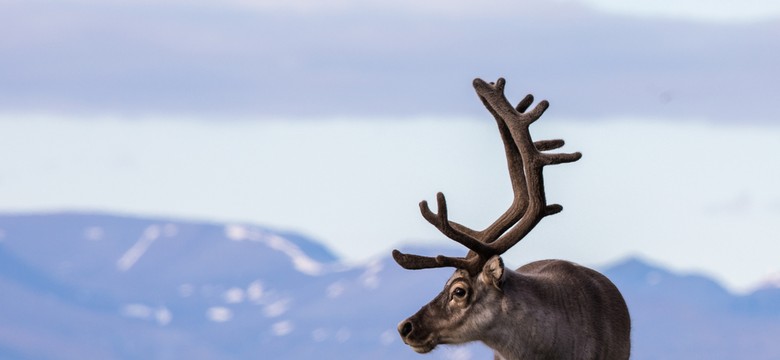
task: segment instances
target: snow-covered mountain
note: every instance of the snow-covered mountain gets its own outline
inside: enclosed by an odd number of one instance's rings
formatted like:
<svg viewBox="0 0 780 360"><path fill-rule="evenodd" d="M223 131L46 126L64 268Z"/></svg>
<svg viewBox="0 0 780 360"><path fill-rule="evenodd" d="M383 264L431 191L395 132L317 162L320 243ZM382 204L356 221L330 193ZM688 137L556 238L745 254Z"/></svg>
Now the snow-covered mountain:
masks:
<svg viewBox="0 0 780 360"><path fill-rule="evenodd" d="M359 266L345 266L322 244L295 233L244 224L220 224L75 213L0 216L0 359L308 359L312 358L371 359L419 358L424 359L492 359L491 351L480 345L441 348L429 355L417 355L401 343L394 326L438 293L452 270L435 269L411 273L398 267L388 255ZM716 358L721 359L780 359L780 290L770 286L745 296L734 296L706 277L674 274L634 258L602 270L618 285L628 301L633 320L634 359ZM441 249L413 249L418 253L436 253Z"/></svg>

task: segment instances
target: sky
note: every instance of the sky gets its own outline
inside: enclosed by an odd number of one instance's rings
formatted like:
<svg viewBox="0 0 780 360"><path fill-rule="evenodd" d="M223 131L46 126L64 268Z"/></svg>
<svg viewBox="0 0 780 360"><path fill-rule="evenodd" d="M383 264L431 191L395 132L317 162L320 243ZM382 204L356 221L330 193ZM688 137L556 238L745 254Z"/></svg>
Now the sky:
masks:
<svg viewBox="0 0 780 360"><path fill-rule="evenodd" d="M551 102L551 108L532 130L536 139L565 138L567 151L582 151L583 160L545 170L549 200L564 205L565 211L544 220L531 235L505 256L511 265L551 256L598 266L636 255L681 271L708 273L736 291L746 290L779 271L780 166L774 154L780 153L779 86L780 5L769 1L642 1L630 2L602 0L450 2L374 1L149 1L0 1L0 163L0 212L87 210L229 222L247 222L300 231L323 241L348 261L361 262L405 243L451 244L420 217L416 203L445 192L453 219L478 228L486 225L507 208L511 195L501 146L494 122L473 93L470 79L507 77L507 98L516 102L528 92Z"/></svg>

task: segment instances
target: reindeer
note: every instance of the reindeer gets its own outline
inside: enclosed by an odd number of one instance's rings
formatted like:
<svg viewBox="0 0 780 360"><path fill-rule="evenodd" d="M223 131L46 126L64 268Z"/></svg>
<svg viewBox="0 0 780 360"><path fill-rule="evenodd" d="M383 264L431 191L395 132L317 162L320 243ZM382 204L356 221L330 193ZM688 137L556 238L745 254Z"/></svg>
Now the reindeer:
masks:
<svg viewBox="0 0 780 360"><path fill-rule="evenodd" d="M508 210L483 231L476 231L448 219L446 200L442 193L437 194L437 213L432 212L425 200L419 204L423 217L446 236L470 249L466 257L429 257L393 251L393 259L405 269L455 267L455 272L446 283L442 292L415 314L398 324L398 330L404 342L418 353L430 353L438 344L459 344L478 340L493 349L495 359L628 359L630 352L630 320L627 306L619 291L605 276L591 269L564 260L543 260L530 263L513 271L505 267L500 256L526 236L544 217L563 211L559 204L546 204L542 172L544 166L578 161L581 157L580 152L555 154L543 152L563 147L564 140L532 141L528 127L540 118L550 103L541 100L531 111L526 111L533 102L533 96L529 94L513 108L504 95L505 79L499 78L494 84L475 78L473 85L480 99L496 120L505 150L514 197Z"/></svg>

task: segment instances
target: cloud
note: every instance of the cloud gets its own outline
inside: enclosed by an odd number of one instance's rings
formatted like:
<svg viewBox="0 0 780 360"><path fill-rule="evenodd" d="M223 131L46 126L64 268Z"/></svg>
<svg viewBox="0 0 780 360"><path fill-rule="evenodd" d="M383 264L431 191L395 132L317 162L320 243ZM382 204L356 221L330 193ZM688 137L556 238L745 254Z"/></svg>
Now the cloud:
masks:
<svg viewBox="0 0 780 360"><path fill-rule="evenodd" d="M552 100L557 115L591 118L633 115L743 122L773 122L780 110L770 104L779 97L780 54L771 47L780 33L780 21L730 24L629 17L600 13L573 2L494 1L477 6L469 2L434 2L414 7L409 1L329 2L326 10L320 2L297 0L289 2L234 0L220 7L208 1L114 2L40 0L0 3L0 106L6 112L149 114L198 114L223 117L324 116L346 115L359 117L468 114L480 112L469 84L472 77L509 77L508 96L520 99L527 91Z"/></svg>
<svg viewBox="0 0 780 360"><path fill-rule="evenodd" d="M761 20L769 20L777 17L780 12L780 4L772 0L745 0L737 2L727 0L717 1L685 0L637 0L633 1L611 0L582 0L590 5L608 12L639 16L683 18L710 21L733 22L739 22Z"/></svg>

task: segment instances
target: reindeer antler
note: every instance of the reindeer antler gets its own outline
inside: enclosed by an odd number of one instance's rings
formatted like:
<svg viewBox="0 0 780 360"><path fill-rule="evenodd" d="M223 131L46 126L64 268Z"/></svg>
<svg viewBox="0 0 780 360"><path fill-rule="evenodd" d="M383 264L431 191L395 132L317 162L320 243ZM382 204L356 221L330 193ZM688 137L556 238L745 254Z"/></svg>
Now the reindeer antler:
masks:
<svg viewBox="0 0 780 360"><path fill-rule="evenodd" d="M397 250L393 250L393 257L398 264L407 269L417 269L447 267L454 267L464 269L475 276L490 257L503 254L523 238L546 216L560 212L563 208L557 204L547 205L545 196L542 172L544 166L572 162L581 158L580 152L552 154L541 152L561 148L564 144L564 140L548 140L533 142L530 135L529 126L540 118L549 105L546 100L539 102L532 110L527 111L533 101L533 96L529 94L515 107L511 106L504 94L505 79L500 78L494 83L488 83L480 79L475 79L473 85L480 99L496 120L504 145L514 197L512 204L496 221L482 231L476 231L449 220L445 198L442 193L437 193L437 213L430 210L426 201L420 202L420 209L424 218L438 229L446 236L471 250L465 258L444 256L430 257L402 253Z"/></svg>

